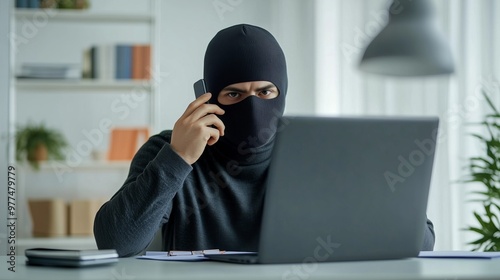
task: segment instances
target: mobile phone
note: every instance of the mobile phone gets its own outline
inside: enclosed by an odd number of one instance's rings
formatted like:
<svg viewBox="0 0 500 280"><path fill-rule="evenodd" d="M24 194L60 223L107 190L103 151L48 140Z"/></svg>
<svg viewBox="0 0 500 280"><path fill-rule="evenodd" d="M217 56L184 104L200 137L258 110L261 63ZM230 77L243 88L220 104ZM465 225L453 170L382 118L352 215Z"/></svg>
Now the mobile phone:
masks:
<svg viewBox="0 0 500 280"><path fill-rule="evenodd" d="M201 79L196 82L195 81L194 85L193 85L196 98L197 98L206 93L207 91L204 79Z"/></svg>

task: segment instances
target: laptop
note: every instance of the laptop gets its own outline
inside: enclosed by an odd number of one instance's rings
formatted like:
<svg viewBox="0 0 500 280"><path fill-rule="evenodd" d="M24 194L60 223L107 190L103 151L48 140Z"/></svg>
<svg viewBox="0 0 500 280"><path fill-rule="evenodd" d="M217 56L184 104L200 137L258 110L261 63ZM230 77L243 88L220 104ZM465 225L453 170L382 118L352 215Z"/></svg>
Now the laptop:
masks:
<svg viewBox="0 0 500 280"><path fill-rule="evenodd" d="M283 117L280 122L268 174L258 253L254 254L228 254L206 255L209 259L229 262L265 264L395 259L417 257L422 246L426 224L426 210L435 150L438 125L438 117Z"/></svg>

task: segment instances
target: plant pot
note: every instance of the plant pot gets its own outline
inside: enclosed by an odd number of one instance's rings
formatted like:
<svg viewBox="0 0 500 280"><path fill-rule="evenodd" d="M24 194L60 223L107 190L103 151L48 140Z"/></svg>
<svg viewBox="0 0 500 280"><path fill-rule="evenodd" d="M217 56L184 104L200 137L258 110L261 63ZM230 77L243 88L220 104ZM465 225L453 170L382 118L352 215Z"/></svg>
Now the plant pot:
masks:
<svg viewBox="0 0 500 280"><path fill-rule="evenodd" d="M33 153L28 154L28 161L32 162L36 162L38 163L42 161L46 161L48 158L48 152L47 147L43 144L38 144L35 149Z"/></svg>

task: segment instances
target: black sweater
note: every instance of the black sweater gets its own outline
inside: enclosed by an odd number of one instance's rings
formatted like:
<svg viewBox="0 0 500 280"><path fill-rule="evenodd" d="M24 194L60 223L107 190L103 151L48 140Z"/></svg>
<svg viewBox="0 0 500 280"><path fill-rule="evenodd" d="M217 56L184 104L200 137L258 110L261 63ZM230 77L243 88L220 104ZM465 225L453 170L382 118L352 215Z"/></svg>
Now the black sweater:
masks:
<svg viewBox="0 0 500 280"><path fill-rule="evenodd" d="M158 229L163 225L164 250L200 250L214 248L235 251L257 251L264 194L264 186L272 149L272 143L253 151L245 150L234 153L222 149L223 145L219 143L211 147L207 147L198 161L192 165L188 164L170 148L171 131L165 131L150 138L137 153L132 161L128 177L124 184L112 198L102 206L95 217L94 232L97 245L99 249L115 248L120 256L130 256L138 254L144 250L152 240ZM428 220L422 250L432 250L434 243L433 224Z"/></svg>

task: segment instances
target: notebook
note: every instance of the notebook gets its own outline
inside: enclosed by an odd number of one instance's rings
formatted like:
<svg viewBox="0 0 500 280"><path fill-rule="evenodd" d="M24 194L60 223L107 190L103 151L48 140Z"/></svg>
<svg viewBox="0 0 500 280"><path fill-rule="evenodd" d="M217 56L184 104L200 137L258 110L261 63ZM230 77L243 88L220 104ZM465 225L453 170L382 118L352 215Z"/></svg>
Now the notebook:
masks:
<svg viewBox="0 0 500 280"><path fill-rule="evenodd" d="M254 254L207 255L212 260L243 263L294 263L393 259L417 257L422 246L426 224L426 210L435 150L438 125L438 117L303 117L284 117L280 120L268 174L258 253Z"/></svg>

